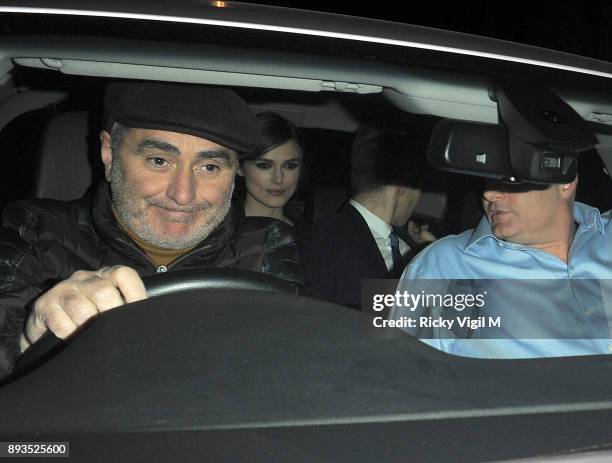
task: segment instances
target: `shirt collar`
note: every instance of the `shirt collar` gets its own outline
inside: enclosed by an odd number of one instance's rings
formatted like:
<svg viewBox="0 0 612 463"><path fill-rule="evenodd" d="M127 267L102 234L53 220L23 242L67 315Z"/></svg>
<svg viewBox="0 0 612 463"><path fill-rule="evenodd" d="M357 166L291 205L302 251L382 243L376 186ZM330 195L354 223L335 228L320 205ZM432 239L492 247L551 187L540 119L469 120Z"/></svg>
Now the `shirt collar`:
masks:
<svg viewBox="0 0 612 463"><path fill-rule="evenodd" d="M574 202L574 218L579 225L579 227L574 238L574 241L578 236L593 230L604 235L604 227L601 215L598 209L579 202ZM509 247L518 249L529 248L528 246L520 245L502 240L495 237L493 233L489 222L485 214L483 215L477 226L473 231L464 249L465 253L475 253L475 246L480 242L486 239L492 239Z"/></svg>
<svg viewBox="0 0 612 463"><path fill-rule="evenodd" d="M574 216L576 221L581 225L578 231L587 230L593 228L599 233L603 235L605 234L605 229L600 211L596 208L584 204L579 202L575 202L574 207Z"/></svg>
<svg viewBox="0 0 612 463"><path fill-rule="evenodd" d="M383 220L361 204L353 199L348 202L352 206L360 213L366 222L371 231L373 235L382 237L383 238L388 238L393 228Z"/></svg>

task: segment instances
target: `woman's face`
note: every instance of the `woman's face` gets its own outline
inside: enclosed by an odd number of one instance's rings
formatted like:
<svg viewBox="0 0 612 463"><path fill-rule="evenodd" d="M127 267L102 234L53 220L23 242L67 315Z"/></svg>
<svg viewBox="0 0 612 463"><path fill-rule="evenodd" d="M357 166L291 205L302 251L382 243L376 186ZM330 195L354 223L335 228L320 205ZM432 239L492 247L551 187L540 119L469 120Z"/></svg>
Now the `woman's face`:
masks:
<svg viewBox="0 0 612 463"><path fill-rule="evenodd" d="M295 140L291 140L277 147L257 158L243 162L241 170L245 180L247 195L264 206L270 208L281 208L293 195L297 187L300 173L300 167L302 154L299 146Z"/></svg>

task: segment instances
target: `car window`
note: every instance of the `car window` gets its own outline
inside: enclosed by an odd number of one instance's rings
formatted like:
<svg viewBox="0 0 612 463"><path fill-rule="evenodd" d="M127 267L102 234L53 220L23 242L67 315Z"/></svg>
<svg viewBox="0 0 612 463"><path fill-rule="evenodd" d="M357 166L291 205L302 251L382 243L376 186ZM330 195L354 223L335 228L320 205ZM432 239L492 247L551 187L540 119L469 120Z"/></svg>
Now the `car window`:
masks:
<svg viewBox="0 0 612 463"><path fill-rule="evenodd" d="M351 197L351 155L360 126L399 132L411 138L414 157L430 160L422 175L421 197L409 219L435 236L432 244L412 242L404 271L390 278L396 265L391 234L381 237L389 252L368 266L386 265L383 277L365 277L351 295L360 305L274 291L251 293L252 287L222 290L209 297L197 292L157 298L150 305L155 320L143 322L144 338L136 334L147 304L135 303L135 310L102 315L40 369L0 385L0 403L24 405L33 418L18 426L19 412L10 413L0 435L20 437L49 421L52 430L120 433L126 429L143 433L187 430L237 431L238 449L247 448L240 430L273 429L282 442L296 426L310 427L313 441L327 443L304 454L292 447L293 455L339 460L335 438L360 436L346 455L370 459L381 450L368 436L392 435L392 441L421 448L407 430L424 439L433 450L418 453L419 461L452 459L453 446L464 460L515 457L609 444L610 397L605 384L611 379L609 322L612 282L609 241L612 201L612 124L611 64L510 43L365 20L273 11L265 22L257 5L227 13L193 12L187 5L170 17L143 18L136 9L128 18L84 10L78 15L4 12L0 41L0 144L5 168L0 169L0 205L8 222L20 215L7 206L25 199L72 200L91 193L105 179L100 148L105 87L111 82L156 81L233 89L255 113L274 112L296 125L303 154L299 184L290 203L309 231L336 215ZM533 119L564 119L545 107L526 117L509 88L520 84L549 91L577 116L593 140L579 144L549 137ZM571 236L564 261L522 228L536 224L550 228L560 214L550 212L564 190L545 196L555 184L575 188L576 220L562 222ZM481 318L473 304L488 298L502 305L502 318L512 320L507 332L479 339L479 329L497 315ZM100 376L99 400L80 394L65 416L53 410L54 403L67 404L60 391L72 391ZM349 234L333 233L319 253L324 263L321 280L336 263L332 256ZM487 428L495 437L481 449L465 449L456 443ZM543 183L533 179L548 168L565 177L575 167L579 181ZM363 240L349 249L339 280L358 267ZM473 167L495 158L510 165L512 176ZM568 428L552 441L526 436L532 424L545 438L561 421ZM23 401L20 390L33 394L48 383L49 401ZM9 247L32 231L27 227L2 233ZM7 275L23 256L11 254L11 259L0 259L0 273ZM140 388L139 376L160 385L158 390ZM364 425L358 433L337 431L348 423ZM516 203L498 198L527 193L533 196ZM71 361L80 365L82 376L70 377ZM520 325L525 321L546 329L527 332ZM20 291L51 284L50 279L22 288L8 288ZM255 220L243 234L256 234L261 227ZM391 461L413 455L393 449ZM55 262L37 269L41 275L51 271ZM190 392L196 397L192 409L185 405ZM570 300L574 313L560 311ZM96 349L96 342L107 342L108 350ZM529 351L531 341L546 345ZM99 420L87 420L90 407ZM538 452L520 448L527 441ZM439 444L457 428L462 432ZM73 227L88 225L80 216ZM119 394L112 406L99 407ZM489 135L496 143L480 145ZM49 209L60 203L41 201ZM53 367L66 376L57 380ZM42 253L58 244L49 241ZM278 246L273 236L265 245Z"/></svg>

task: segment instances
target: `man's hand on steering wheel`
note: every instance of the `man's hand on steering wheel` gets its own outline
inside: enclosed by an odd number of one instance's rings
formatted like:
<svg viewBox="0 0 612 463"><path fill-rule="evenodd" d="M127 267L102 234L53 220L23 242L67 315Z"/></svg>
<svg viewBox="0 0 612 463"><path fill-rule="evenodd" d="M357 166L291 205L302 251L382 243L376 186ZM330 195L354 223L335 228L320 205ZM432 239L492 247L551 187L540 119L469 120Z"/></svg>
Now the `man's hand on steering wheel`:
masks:
<svg viewBox="0 0 612 463"><path fill-rule="evenodd" d="M55 334L58 338L65 339L72 335L77 329L97 314L130 303L148 298L143 282L135 270L126 266L101 267L98 271L77 271L70 278L59 283L36 300L32 311L28 318L24 332L20 339L20 348L22 353L26 350L45 333L49 330Z"/></svg>

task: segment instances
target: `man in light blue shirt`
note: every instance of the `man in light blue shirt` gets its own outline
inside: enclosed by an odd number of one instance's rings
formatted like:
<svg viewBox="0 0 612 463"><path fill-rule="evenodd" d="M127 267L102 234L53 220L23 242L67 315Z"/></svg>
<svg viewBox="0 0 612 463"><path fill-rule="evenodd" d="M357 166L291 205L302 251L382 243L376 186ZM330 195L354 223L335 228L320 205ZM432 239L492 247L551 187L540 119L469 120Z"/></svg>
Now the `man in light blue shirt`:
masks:
<svg viewBox="0 0 612 463"><path fill-rule="evenodd" d="M475 229L441 239L431 245L406 267L399 284L398 292L419 292L426 285L429 291L456 292L458 287L472 287L472 292L483 292L483 288L499 288L486 294L489 299L477 316L498 315L502 326L486 326L473 330L459 330L457 325L433 327L419 325L406 330L438 349L459 355L494 358L527 358L612 353L612 343L609 320L612 313L612 226L611 211L602 214L596 209L574 201L577 179L567 184L539 185L510 185L489 181L483 196L485 214ZM413 310L396 305L391 312L390 319L428 315L452 318L440 308ZM471 283L460 280L471 279Z"/></svg>

